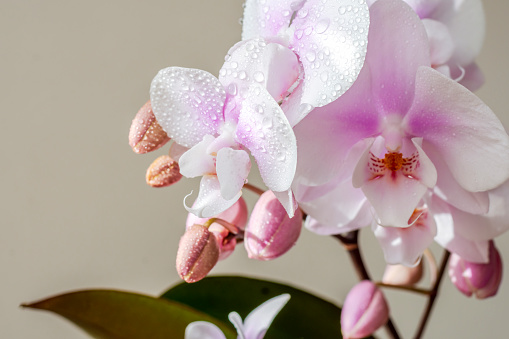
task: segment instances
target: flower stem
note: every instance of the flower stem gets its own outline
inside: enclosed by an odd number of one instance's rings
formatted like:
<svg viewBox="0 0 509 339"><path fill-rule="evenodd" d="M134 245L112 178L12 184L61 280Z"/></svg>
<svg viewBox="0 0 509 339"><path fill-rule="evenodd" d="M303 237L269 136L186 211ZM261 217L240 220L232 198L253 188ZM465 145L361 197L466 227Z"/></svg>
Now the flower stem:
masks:
<svg viewBox="0 0 509 339"><path fill-rule="evenodd" d="M263 190L255 186L248 183L245 183L243 187L259 195L261 195L265 192Z"/></svg>
<svg viewBox="0 0 509 339"><path fill-rule="evenodd" d="M387 284L382 282L375 282L375 285L382 287L398 289L425 295L429 295L431 294L431 290L424 289L411 286Z"/></svg>
<svg viewBox="0 0 509 339"><path fill-rule="evenodd" d="M333 236L339 240L348 252L360 280L371 280L370 276L365 265L364 264L358 243L358 236L359 230L355 230L347 233L343 235L339 234ZM397 330L390 317L386 324L386 328L390 334L393 339L399 339L400 337Z"/></svg>
<svg viewBox="0 0 509 339"><path fill-rule="evenodd" d="M439 288L449 259L450 253L449 251L445 250L440 267L436 281L431 291L430 292L428 302L425 310L421 318L420 324L417 332L414 338L417 339L421 338L425 329L428 320L438 293Z"/></svg>

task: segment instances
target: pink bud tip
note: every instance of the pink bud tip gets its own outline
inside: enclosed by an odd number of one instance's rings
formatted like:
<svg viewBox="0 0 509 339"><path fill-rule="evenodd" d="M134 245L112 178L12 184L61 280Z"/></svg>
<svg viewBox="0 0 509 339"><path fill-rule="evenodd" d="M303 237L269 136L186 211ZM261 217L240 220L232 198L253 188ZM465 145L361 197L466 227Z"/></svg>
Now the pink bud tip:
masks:
<svg viewBox="0 0 509 339"><path fill-rule="evenodd" d="M137 113L131 125L129 136L129 144L135 153L142 154L147 153L155 150L161 147L170 140L166 133L158 123L152 110L151 103L149 100Z"/></svg>
<svg viewBox="0 0 509 339"><path fill-rule="evenodd" d="M464 260L459 255L452 253L449 263L449 275L452 282L460 292L470 297L474 294L479 299L484 299L496 295L501 282L503 269L502 261L499 253L495 246L493 241L490 241L489 248L489 259L488 263L475 263Z"/></svg>
<svg viewBox="0 0 509 339"><path fill-rule="evenodd" d="M207 228L201 225L192 225L185 233L180 240L177 254L176 263L177 272L182 279L189 283L196 282L204 278L217 263L219 256L219 251L216 238Z"/></svg>
<svg viewBox="0 0 509 339"><path fill-rule="evenodd" d="M345 300L341 314L341 330L345 339L362 338L370 335L387 322L389 317L389 309L387 303L383 294L375 284L369 280L365 280L360 282L350 290Z"/></svg>
<svg viewBox="0 0 509 339"><path fill-rule="evenodd" d="M147 170L146 175L146 180L147 184L153 187L164 187L169 186L179 181L183 177L180 173L179 167L178 163L168 156L164 155L159 157L151 164Z"/></svg>
<svg viewBox="0 0 509 339"><path fill-rule="evenodd" d="M302 223L302 213L300 209L297 209L293 218L289 218L286 211L279 201L271 191L267 191L260 196L253 210L247 227L245 233L245 247L248 253L249 258L260 260L272 260L286 253L296 242L300 234Z"/></svg>
<svg viewBox="0 0 509 339"><path fill-rule="evenodd" d="M386 284L396 285L401 286L409 286L417 284L422 278L423 274L423 264L421 260L417 265L413 267L409 267L402 265L387 265L383 277L382 282Z"/></svg>

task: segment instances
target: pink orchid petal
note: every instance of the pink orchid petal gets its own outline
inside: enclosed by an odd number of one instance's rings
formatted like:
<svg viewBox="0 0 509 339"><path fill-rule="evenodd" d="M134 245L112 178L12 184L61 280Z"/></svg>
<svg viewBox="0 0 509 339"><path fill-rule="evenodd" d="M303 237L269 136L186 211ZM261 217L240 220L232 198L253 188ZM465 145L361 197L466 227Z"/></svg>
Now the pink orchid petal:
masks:
<svg viewBox="0 0 509 339"><path fill-rule="evenodd" d="M290 39L290 46L299 57L304 69L303 94L299 101L316 107L320 107L333 101L339 97L351 87L358 75L364 63L366 51L369 22L369 12L366 4L356 0L345 0L341 1L325 0L323 1L306 1L304 5L296 14L291 26L294 31L293 35Z"/></svg>
<svg viewBox="0 0 509 339"><path fill-rule="evenodd" d="M159 124L173 140L185 147L191 147L200 142L206 134L215 134L223 120L223 108L226 96L222 84L211 74L202 70L171 67L160 70L151 83L150 95L153 111Z"/></svg>
<svg viewBox="0 0 509 339"><path fill-rule="evenodd" d="M239 121L236 135L237 141L248 149L256 160L263 181L270 190L279 192L288 190L294 178L297 159L296 139L292 129L280 107L263 87L253 84L246 91L239 117Z"/></svg>
<svg viewBox="0 0 509 339"><path fill-rule="evenodd" d="M443 0L406 0L404 1L408 4L413 8L420 18L426 18L430 16L435 10L437 6L440 2L443 2Z"/></svg>
<svg viewBox="0 0 509 339"><path fill-rule="evenodd" d="M207 152L209 145L216 139L210 135L205 135L201 141L180 156L179 161L180 173L188 178L192 178L208 174L215 174L216 172L214 156Z"/></svg>
<svg viewBox="0 0 509 339"><path fill-rule="evenodd" d="M246 318L244 322L244 334L247 339L253 338L262 338L274 319L280 311L290 299L290 294L283 294L266 301L251 312Z"/></svg>
<svg viewBox="0 0 509 339"><path fill-rule="evenodd" d="M417 70L420 66L429 66L430 62L428 38L422 23L413 10L404 2L397 0L378 0L370 7L371 23L368 39L369 43L366 61L371 71L373 94L381 112L404 115L412 104L415 78Z"/></svg>
<svg viewBox="0 0 509 339"><path fill-rule="evenodd" d="M192 208L187 206L186 201L187 198L190 194L184 198L184 205L187 211L194 214L200 218L209 218L217 215L232 206L240 197L242 193L240 190L234 198L228 200L224 199L221 194L220 185L219 181L216 176L204 175L201 180L200 185L200 190L197 198Z"/></svg>
<svg viewBox="0 0 509 339"><path fill-rule="evenodd" d="M437 226L432 217L426 213L421 215L415 224L406 228L401 228L385 227L378 225L374 226L374 233L384 252L384 256L387 263L392 264L399 264L412 267L418 264L424 250L432 243L434 238L437 233Z"/></svg>
<svg viewBox="0 0 509 339"><path fill-rule="evenodd" d="M475 62L461 68L457 65L450 65L451 73L450 78L454 79L471 91L475 91L479 89L484 83L485 79L484 75L482 71Z"/></svg>
<svg viewBox="0 0 509 339"><path fill-rule="evenodd" d="M249 156L244 150L235 150L231 148L221 148L217 154L216 163L217 178L218 178L220 184L222 197L226 200L233 199L239 192L245 183L251 167Z"/></svg>
<svg viewBox="0 0 509 339"><path fill-rule="evenodd" d="M272 0L268 2L260 0L246 0L245 5L242 32L242 40L252 39L258 37L275 37L283 30L288 28L294 11L299 8L304 1L292 0Z"/></svg>
<svg viewBox="0 0 509 339"><path fill-rule="evenodd" d="M223 333L217 326L211 323L203 321L198 321L190 323L186 328L185 333L185 339L227 339Z"/></svg>
<svg viewBox="0 0 509 339"><path fill-rule="evenodd" d="M488 196L488 192L471 192L466 190L458 184L444 161L433 145L425 143L424 147L432 162L440 174L437 179L437 184L434 189L434 193L440 197L440 198L453 206L470 214L482 214L487 213L490 205L490 200Z"/></svg>
<svg viewBox="0 0 509 339"><path fill-rule="evenodd" d="M315 186L323 184L332 179L346 162L346 157L351 148L360 140L379 133L381 125L379 116L371 98L371 81L369 68L365 67L362 71L352 88L337 100L327 106L316 109L301 122L294 127L294 131L298 144L298 153L297 174L303 184Z"/></svg>
<svg viewBox="0 0 509 339"><path fill-rule="evenodd" d="M327 206L333 209L320 208L319 203L325 201L322 199L318 199L313 206L306 204L301 206L308 215L304 226L316 234L327 235L344 233L362 228L369 225L373 219L370 204L359 189L355 189L355 195L347 195L346 191L344 195L347 199L334 201L328 200ZM329 196L337 199L337 194ZM338 191L343 187L345 186L339 186ZM359 191L363 196L359 196ZM318 219L313 218L316 216Z"/></svg>
<svg viewBox="0 0 509 339"><path fill-rule="evenodd" d="M485 31L485 17L481 0L462 0L460 1L442 1L442 3L437 9L432 17L437 20L441 21L448 26L451 35L455 44L455 51L452 60L460 65L464 66L473 62L475 58L480 52L484 41Z"/></svg>
<svg viewBox="0 0 509 339"><path fill-rule="evenodd" d="M417 76L415 98L414 103L405 118L408 133L422 137L436 148L443 158L457 182L466 190L474 192L487 190L496 187L509 178L509 137L495 114L477 97L465 88L428 67L421 67L418 71Z"/></svg>
<svg viewBox="0 0 509 339"><path fill-rule="evenodd" d="M425 185L429 188L432 188L436 185L438 177L436 168L433 163L428 156L423 150L421 146L422 144L422 138L413 138L412 141L413 144L417 150L418 154L418 159L419 165L415 172L415 178Z"/></svg>
<svg viewBox="0 0 509 339"><path fill-rule="evenodd" d="M437 233L434 240L443 247L450 251L459 255L466 260L473 262L488 262L488 241L480 239L476 240L467 239L457 232L460 227L470 227L470 225L465 225L457 224L456 221L461 221L459 210L453 208L437 197L435 195L432 199L432 203L430 206L433 211L433 216L437 225Z"/></svg>
<svg viewBox="0 0 509 339"><path fill-rule="evenodd" d="M169 149L169 156L174 160L178 162L179 162L180 157L186 152L190 149L186 147L179 144L175 142L172 142Z"/></svg>
<svg viewBox="0 0 509 339"><path fill-rule="evenodd" d="M290 218L294 218L295 212L298 207L298 205L294 195L291 189L289 189L284 191L280 192L273 191L273 193L279 201L284 208Z"/></svg>
<svg viewBox="0 0 509 339"><path fill-rule="evenodd" d="M430 19L423 19L422 22L424 25L429 39L430 45L430 56L432 65L441 65L447 63L451 57L454 51L454 43L448 29L446 25L438 21Z"/></svg>
<svg viewBox="0 0 509 339"><path fill-rule="evenodd" d="M288 94L288 89L294 84L298 77L300 72L300 66L296 56L289 48L277 43L269 43L262 39L252 39L236 45L228 54L222 67L219 73L219 79L226 89L227 88L231 95L236 95L237 88L233 86L244 84L247 85L252 82L256 82L265 87L275 100L279 101Z"/></svg>

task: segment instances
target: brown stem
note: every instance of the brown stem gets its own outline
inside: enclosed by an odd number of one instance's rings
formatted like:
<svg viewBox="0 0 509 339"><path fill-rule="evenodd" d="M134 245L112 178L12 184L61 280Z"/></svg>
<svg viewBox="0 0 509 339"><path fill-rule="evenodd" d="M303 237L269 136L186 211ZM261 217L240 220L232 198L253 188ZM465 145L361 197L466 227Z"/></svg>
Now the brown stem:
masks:
<svg viewBox="0 0 509 339"><path fill-rule="evenodd" d="M364 263L362 257L358 244L358 235L359 231L355 230L347 233L343 235L332 235L339 240L348 252L358 276L360 280L371 280L370 276ZM399 339L400 337L396 328L390 317L385 326L391 336L395 339Z"/></svg>
<svg viewBox="0 0 509 339"><path fill-rule="evenodd" d="M245 188L259 195L261 195L265 192L263 190L255 186L245 182L244 187Z"/></svg>
<svg viewBox="0 0 509 339"><path fill-rule="evenodd" d="M439 287L443 277L449 259L450 253L449 251L445 250L440 267L436 281L430 293L427 305L425 310L421 318L420 324L417 332L414 338L417 339L421 338L432 310L435 301L437 296Z"/></svg>
<svg viewBox="0 0 509 339"><path fill-rule="evenodd" d="M425 295L429 295L431 294L431 290L424 289L411 286L403 285L398 285L388 284L381 282L375 282L375 285L382 287L389 288L398 289L421 294Z"/></svg>

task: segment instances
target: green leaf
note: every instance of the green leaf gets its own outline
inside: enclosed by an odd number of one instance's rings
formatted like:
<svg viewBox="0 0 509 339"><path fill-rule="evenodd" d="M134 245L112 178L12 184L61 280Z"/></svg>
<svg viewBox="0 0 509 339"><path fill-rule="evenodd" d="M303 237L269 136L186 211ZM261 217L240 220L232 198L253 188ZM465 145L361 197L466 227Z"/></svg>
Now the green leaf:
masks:
<svg viewBox="0 0 509 339"><path fill-rule="evenodd" d="M232 311L238 312L243 319L255 308L270 298L286 293L291 294L291 299L278 315L270 327L264 339L305 338L315 339L320 338L342 338L340 326L340 308L329 302L301 290L285 285L268 281L254 279L242 277L208 277L200 281L192 284L183 283L175 286L164 293L161 297L166 300L175 301L185 304L210 315L226 323L228 314Z"/></svg>
<svg viewBox="0 0 509 339"><path fill-rule="evenodd" d="M183 304L176 302L133 293L109 290L85 290L58 295L35 303L22 305L21 306L50 311L63 316L83 329L95 338L121 339L158 338L184 338L185 327L191 322L200 320L212 322L220 328L228 338L236 338L236 331L233 331L223 323L210 316Z"/></svg>

